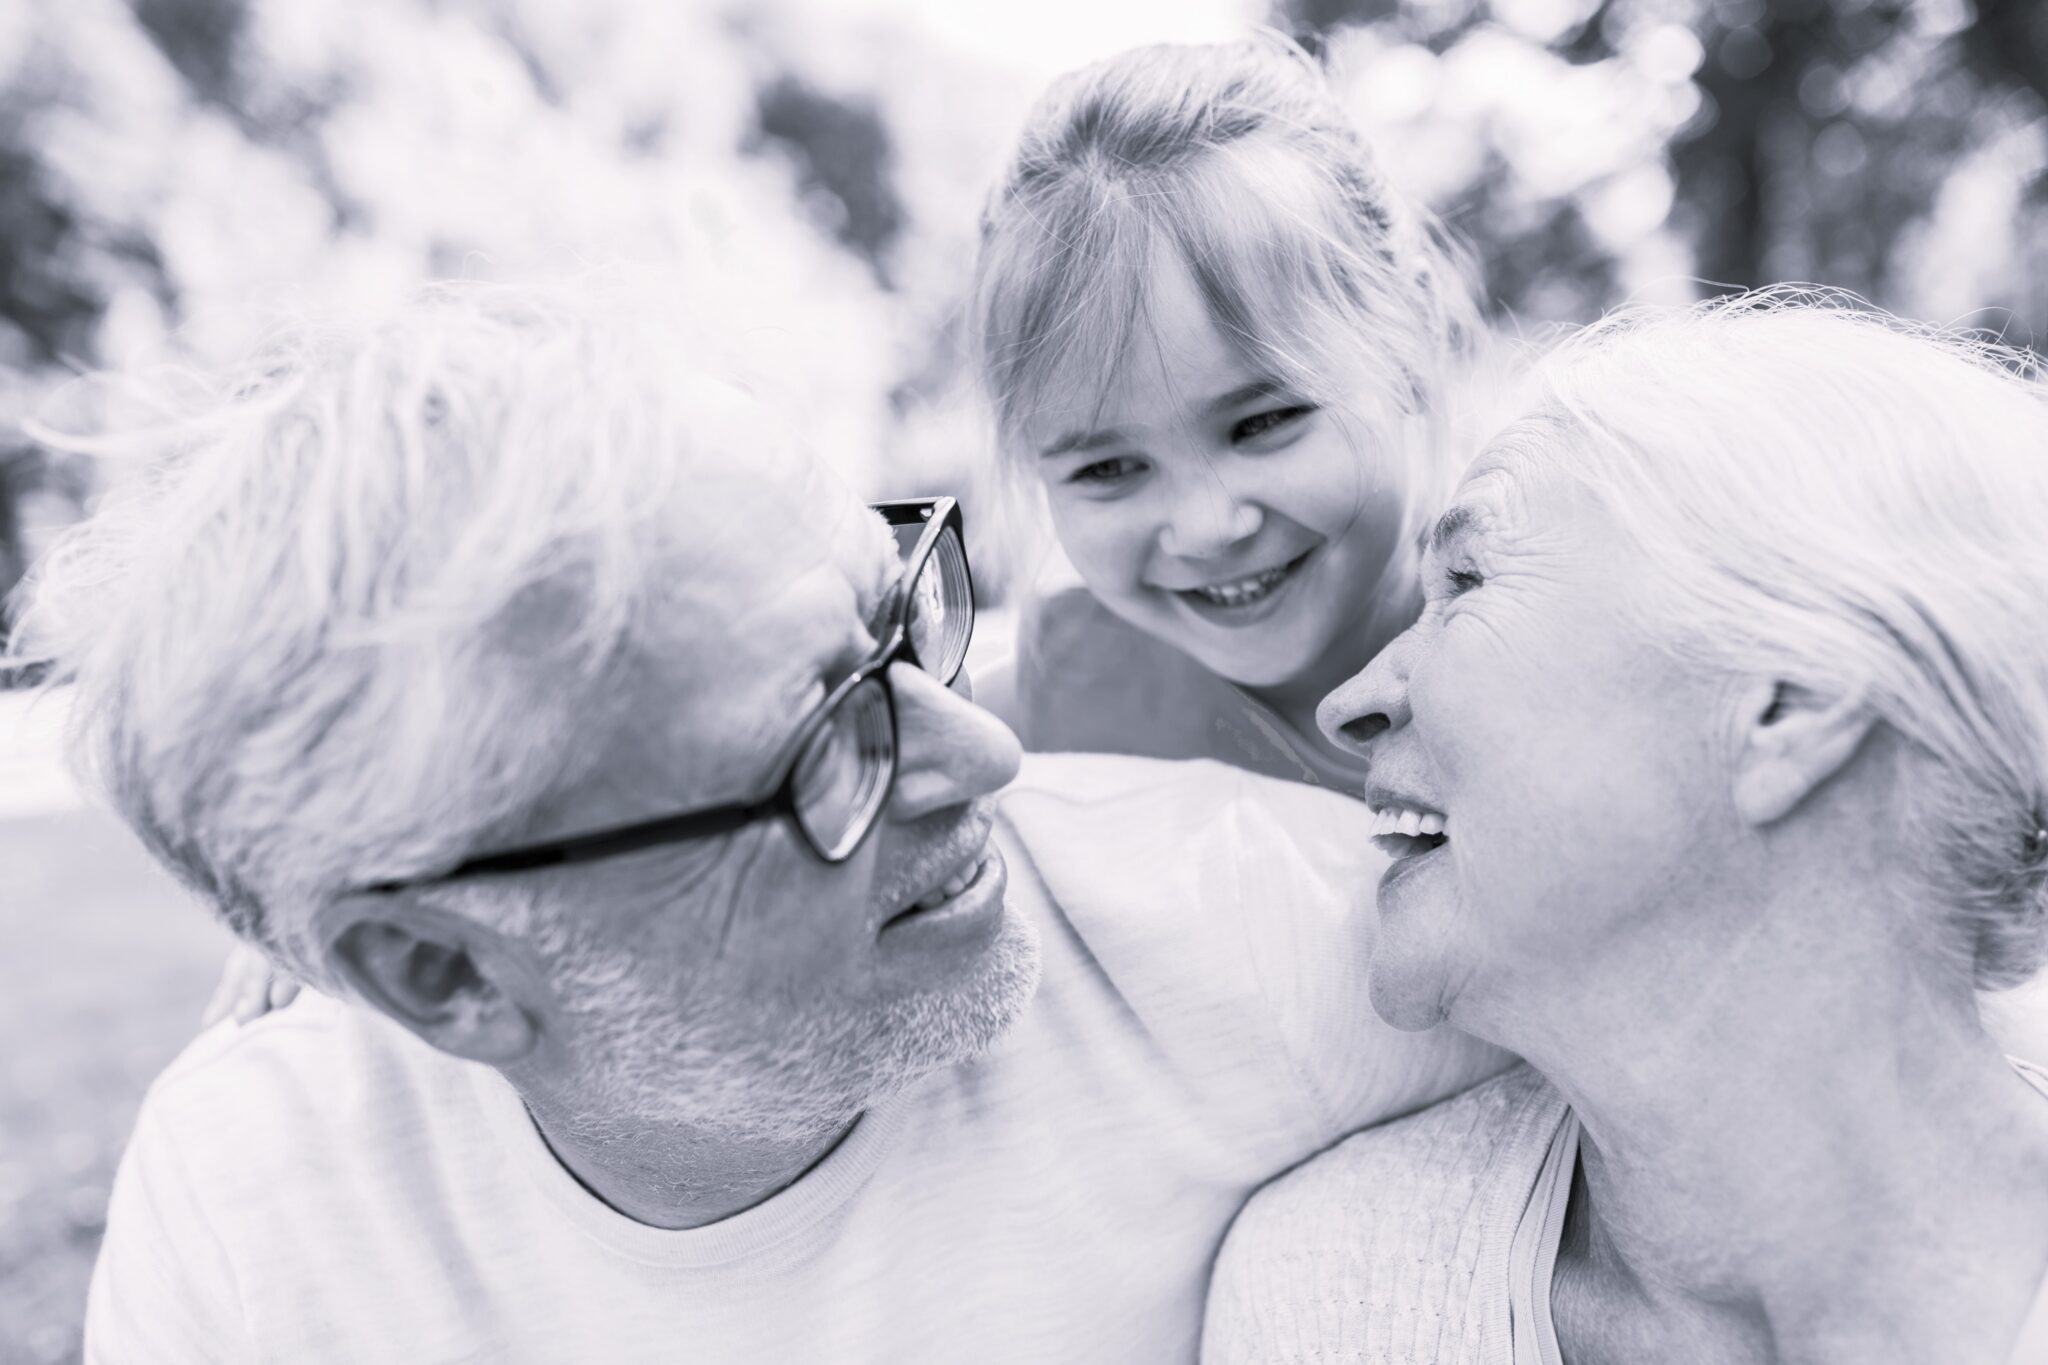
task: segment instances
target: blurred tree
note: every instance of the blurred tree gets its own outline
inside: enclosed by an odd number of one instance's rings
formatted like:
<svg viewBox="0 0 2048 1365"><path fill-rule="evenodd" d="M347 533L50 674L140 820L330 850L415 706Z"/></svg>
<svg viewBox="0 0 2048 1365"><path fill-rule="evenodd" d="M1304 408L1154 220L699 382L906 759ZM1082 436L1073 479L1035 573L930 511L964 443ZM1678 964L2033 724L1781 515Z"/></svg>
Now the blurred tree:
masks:
<svg viewBox="0 0 2048 1365"><path fill-rule="evenodd" d="M88 353L106 301L80 263L78 216L44 173L34 145L33 128L36 110L57 96L54 83L44 78L0 87L0 377L53 366ZM0 640L4 640L12 619L10 594L28 565L21 510L25 498L40 485L44 465L36 450L0 410ZM0 669L0 687L21 680Z"/></svg>
<svg viewBox="0 0 2048 1365"><path fill-rule="evenodd" d="M251 18L246 0L128 0L138 22L201 102L237 111L241 88L237 53Z"/></svg>
<svg viewBox="0 0 2048 1365"><path fill-rule="evenodd" d="M2048 9L2035 0L1978 0L1975 22L1966 27L1961 34L1963 47L1971 62L1984 72L2022 85L2048 104Z"/></svg>
<svg viewBox="0 0 2048 1365"><path fill-rule="evenodd" d="M773 146L786 150L796 167L800 192L821 216L839 241L861 256L886 288L890 284L889 252L904 226L905 212L892 184L892 136L871 102L851 100L819 89L794 72L785 72L767 84L756 98L756 132L749 145L754 151Z"/></svg>
<svg viewBox="0 0 2048 1365"><path fill-rule="evenodd" d="M1676 190L1669 222L1690 247L1693 272L1708 289L1753 287L1779 280L1814 280L1848 288L1897 307L1917 302L1900 276L1944 188L1968 158L2023 122L2039 120L2048 96L2048 7L2031 0L1847 0L1601 0L1539 7L1507 0L1430 0L1398 7L1382 0L1276 0L1274 21L1325 46L1342 30L1363 30L1442 54L1478 33L1514 32L1574 66L1673 58L1672 24L1683 23L1697 45L1691 76L1697 109L1671 135L1665 156ZM1571 194L1534 198L1503 183L1497 164L1438 204L1477 247L1494 306L1521 313L1544 282L1578 292L1594 307L1611 300L1615 276L1577 224ZM1979 303L2025 304L2040 282L2010 280L2007 298L1980 298ZM2047 195L2037 166L2026 194L2036 214ZM1519 204L1519 212L1501 213L1503 196Z"/></svg>
<svg viewBox="0 0 2048 1365"><path fill-rule="evenodd" d="M833 41L816 22L789 26L788 52L770 50L717 5L657 6L638 0L375 0L0 0L0 602L20 578L38 532L82 494L76 465L55 465L20 434L18 416L73 371L140 356L206 363L242 349L277 308L374 306L428 277L576 268L611 259L716 261L697 284L706 313L753 319L735 366L785 380L802 395L813 434L856 483L866 479L890 415L899 339L883 301L907 212L893 185L895 134L862 88L800 75L795 60Z"/></svg>

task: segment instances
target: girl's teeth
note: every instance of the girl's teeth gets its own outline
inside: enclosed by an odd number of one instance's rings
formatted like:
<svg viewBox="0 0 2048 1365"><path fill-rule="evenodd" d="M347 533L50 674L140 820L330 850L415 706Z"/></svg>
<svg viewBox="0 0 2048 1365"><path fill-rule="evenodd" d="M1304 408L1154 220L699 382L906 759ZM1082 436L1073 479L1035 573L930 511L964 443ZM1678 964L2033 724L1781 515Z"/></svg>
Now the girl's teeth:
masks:
<svg viewBox="0 0 2048 1365"><path fill-rule="evenodd" d="M1446 826L1443 816L1435 814L1428 814L1421 817L1419 824L1420 833L1424 835L1438 835L1444 833Z"/></svg>
<svg viewBox="0 0 2048 1365"><path fill-rule="evenodd" d="M1400 816L1398 824L1398 832L1403 835L1411 837L1418 836L1421 832L1421 816L1413 811L1406 811Z"/></svg>
<svg viewBox="0 0 2048 1365"><path fill-rule="evenodd" d="M1215 604L1229 606L1243 605L1264 597L1286 577L1287 570L1284 566L1228 584L1215 585L1194 589L1196 594Z"/></svg>

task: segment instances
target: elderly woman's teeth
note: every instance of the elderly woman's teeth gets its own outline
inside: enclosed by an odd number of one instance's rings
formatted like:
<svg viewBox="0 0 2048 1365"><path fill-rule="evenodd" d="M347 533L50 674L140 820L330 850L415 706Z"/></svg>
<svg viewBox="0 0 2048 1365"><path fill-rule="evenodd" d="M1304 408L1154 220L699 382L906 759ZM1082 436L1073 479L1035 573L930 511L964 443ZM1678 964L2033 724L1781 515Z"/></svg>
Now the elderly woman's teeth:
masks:
<svg viewBox="0 0 2048 1365"><path fill-rule="evenodd" d="M1371 833L1375 836L1396 834L1410 837L1431 837L1445 834L1447 827L1446 817L1437 813L1390 807L1375 811Z"/></svg>
<svg viewBox="0 0 2048 1365"><path fill-rule="evenodd" d="M1287 576L1288 566L1281 567L1229 583L1201 587L1192 590L1194 594L1214 604L1226 606L1241 606L1260 599L1267 595Z"/></svg>

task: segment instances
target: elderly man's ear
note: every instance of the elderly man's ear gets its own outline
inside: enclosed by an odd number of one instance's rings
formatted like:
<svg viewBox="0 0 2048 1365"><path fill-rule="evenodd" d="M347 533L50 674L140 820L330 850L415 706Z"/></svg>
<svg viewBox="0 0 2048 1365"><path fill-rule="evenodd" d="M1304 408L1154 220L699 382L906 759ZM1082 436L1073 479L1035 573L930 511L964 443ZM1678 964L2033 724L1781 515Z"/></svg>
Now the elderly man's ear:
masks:
<svg viewBox="0 0 2048 1365"><path fill-rule="evenodd" d="M315 925L335 971L354 994L443 1052L502 1068L531 1053L541 1036L536 1009L546 990L525 956L504 936L463 917L428 907L402 893L388 896L350 896L324 909Z"/></svg>
<svg viewBox="0 0 2048 1365"><path fill-rule="evenodd" d="M1832 696L1782 679L1756 684L1743 694L1738 715L1738 741L1732 794L1738 814L1751 826L1762 827L1784 818L1847 766L1871 733L1877 719L1860 695Z"/></svg>

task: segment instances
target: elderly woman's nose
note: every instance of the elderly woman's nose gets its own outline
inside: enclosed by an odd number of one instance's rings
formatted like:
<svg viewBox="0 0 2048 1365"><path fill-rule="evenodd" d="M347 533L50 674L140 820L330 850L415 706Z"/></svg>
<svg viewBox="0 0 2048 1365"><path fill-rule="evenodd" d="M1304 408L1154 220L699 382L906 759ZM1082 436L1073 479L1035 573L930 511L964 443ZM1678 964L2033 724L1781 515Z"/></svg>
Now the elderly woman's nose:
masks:
<svg viewBox="0 0 2048 1365"><path fill-rule="evenodd" d="M1408 723L1408 713L1405 661L1407 634L1397 638L1359 673L1328 694L1317 707L1318 726L1333 745L1363 753L1371 741L1381 734Z"/></svg>
<svg viewBox="0 0 2048 1365"><path fill-rule="evenodd" d="M890 678L896 701L898 733L898 768L890 806L890 817L906 823L996 792L1015 778L1021 762L1021 746L1015 734L997 717L911 663L892 664Z"/></svg>
<svg viewBox="0 0 2048 1365"><path fill-rule="evenodd" d="M1213 557L1259 532L1264 518L1257 504L1241 497L1218 476L1205 476L1181 480L1172 492L1168 518L1161 534L1161 546L1166 552L1179 558L1197 559Z"/></svg>

